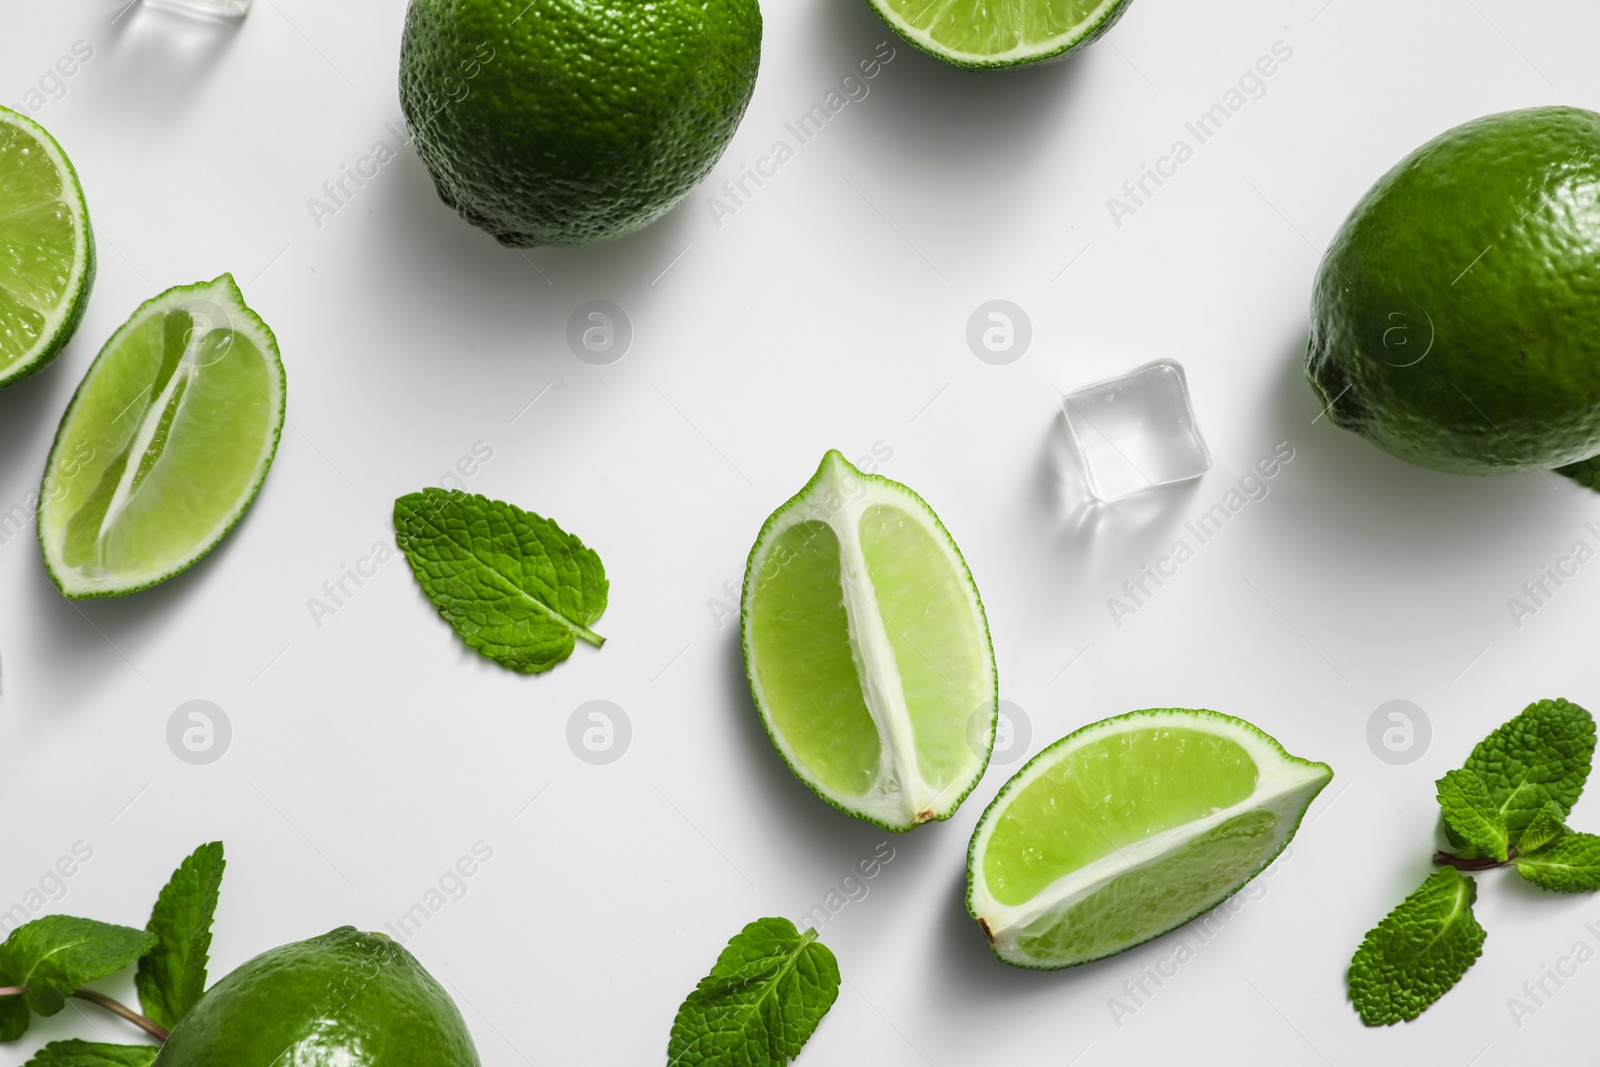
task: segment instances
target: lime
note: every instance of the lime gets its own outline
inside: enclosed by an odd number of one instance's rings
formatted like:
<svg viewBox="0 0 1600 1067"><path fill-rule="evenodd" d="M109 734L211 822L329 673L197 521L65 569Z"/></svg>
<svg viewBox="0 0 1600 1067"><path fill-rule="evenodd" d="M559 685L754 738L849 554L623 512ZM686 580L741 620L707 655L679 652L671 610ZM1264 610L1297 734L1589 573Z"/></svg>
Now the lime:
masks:
<svg viewBox="0 0 1600 1067"><path fill-rule="evenodd" d="M322 936L272 949L246 962L213 985L178 1022L153 1062L159 1067L477 1067L480 1061L467 1027L451 998L406 949L386 936L343 927Z"/></svg>
<svg viewBox="0 0 1600 1067"><path fill-rule="evenodd" d="M990 0L869 0L878 15L913 46L954 66L975 69L1003 69L1062 58L1079 50L1105 34L1123 14L1131 0L1011 0L1001 3Z"/></svg>
<svg viewBox="0 0 1600 1067"><path fill-rule="evenodd" d="M1546 107L1490 115L1456 127L1414 151L1380 179L1352 211L1325 254L1315 285L1306 370L1331 419L1410 463L1446 472L1486 474L1559 467L1600 453L1600 116L1588 110Z"/></svg>
<svg viewBox="0 0 1600 1067"><path fill-rule="evenodd" d="M51 452L41 492L39 536L47 569L61 593L71 599L122 595L156 584L192 565L227 533L251 502L270 468L284 420L285 378L275 338L264 322L246 305L230 274L210 282L174 288L143 304L109 340L87 372L64 415Z"/></svg>
<svg viewBox="0 0 1600 1067"><path fill-rule="evenodd" d="M418 150L443 201L507 246L577 245L623 237L664 215L704 178L721 155L746 110L757 74L762 22L757 0L660 0L650 3L586 3L579 0L412 0L404 29L400 67L401 102Z"/></svg>
<svg viewBox="0 0 1600 1067"><path fill-rule="evenodd" d="M767 520L749 557L742 600L743 650L752 695L774 745L795 774L826 802L862 819L898 832L953 813L981 776L989 759L997 718L997 679L986 619L973 579L948 532L922 498L898 482L861 472L836 451L829 451L811 481Z"/></svg>
<svg viewBox="0 0 1600 1067"><path fill-rule="evenodd" d="M1114 955L1182 925L1234 894L1288 844L1309 804L1333 776L1329 766L1289 756L1275 740L1245 721L1209 711L1153 709L1110 718L1078 730L1044 750L1006 783L979 821L969 849L967 906L1001 961L1028 968L1053 970Z"/></svg>
<svg viewBox="0 0 1600 1067"><path fill-rule="evenodd" d="M38 123L0 106L0 388L28 376L52 361L71 338L84 315L95 272L94 244L86 204L75 170L59 145Z"/></svg>

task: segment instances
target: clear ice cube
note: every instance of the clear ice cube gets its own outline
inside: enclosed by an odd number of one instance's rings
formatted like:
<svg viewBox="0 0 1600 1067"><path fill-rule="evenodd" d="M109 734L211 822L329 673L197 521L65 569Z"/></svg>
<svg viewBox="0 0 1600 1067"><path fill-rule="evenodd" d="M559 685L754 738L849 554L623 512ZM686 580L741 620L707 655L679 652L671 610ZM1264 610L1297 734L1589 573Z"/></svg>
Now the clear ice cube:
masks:
<svg viewBox="0 0 1600 1067"><path fill-rule="evenodd" d="M252 0L142 0L146 6L176 11L195 16L214 19L239 19L248 14Z"/></svg>
<svg viewBox="0 0 1600 1067"><path fill-rule="evenodd" d="M1197 427L1182 365L1172 360L1159 360L1070 392L1063 397L1064 416L1089 492L1100 502L1113 502L1147 490L1197 478L1212 466L1212 457Z"/></svg>

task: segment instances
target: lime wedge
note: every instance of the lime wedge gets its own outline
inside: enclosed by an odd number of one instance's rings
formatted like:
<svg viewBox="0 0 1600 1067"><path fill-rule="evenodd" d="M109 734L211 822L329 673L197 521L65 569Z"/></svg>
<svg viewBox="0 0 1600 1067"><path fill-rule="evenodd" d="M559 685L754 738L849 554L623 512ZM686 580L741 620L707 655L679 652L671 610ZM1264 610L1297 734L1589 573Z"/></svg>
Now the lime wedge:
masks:
<svg viewBox="0 0 1600 1067"><path fill-rule="evenodd" d="M0 388L40 370L60 353L82 320L95 272L94 244L84 197L73 167L56 141L38 123L0 106Z"/></svg>
<svg viewBox="0 0 1600 1067"><path fill-rule="evenodd" d="M754 700L774 744L795 775L827 802L860 818L896 832L951 815L981 777L992 747L997 711L997 679L985 615L971 575L950 535L924 501L901 483L862 472L831 450L810 482L767 520L749 558L743 589L742 617L745 664Z"/></svg>
<svg viewBox="0 0 1600 1067"><path fill-rule="evenodd" d="M250 504L270 468L284 420L285 379L274 334L245 303L230 274L210 282L171 289L141 306L107 343L87 372L65 414L50 455L41 494L39 534L47 570L67 598L118 596L151 586L191 566L223 537Z"/></svg>
<svg viewBox="0 0 1600 1067"><path fill-rule="evenodd" d="M955 66L967 68L1006 68L1062 58L1084 47L1104 34L1123 14L1131 0L907 0L869 0L881 18L913 46Z"/></svg>
<svg viewBox="0 0 1600 1067"><path fill-rule="evenodd" d="M1006 784L979 820L969 851L967 904L1000 960L1023 967L1049 969L1073 966L1119 953L1185 924L1235 893L1277 856L1293 836L1309 804L1333 776L1329 766L1289 756L1275 740L1245 721L1209 711L1154 709L1115 717L1087 726L1043 750Z"/></svg>

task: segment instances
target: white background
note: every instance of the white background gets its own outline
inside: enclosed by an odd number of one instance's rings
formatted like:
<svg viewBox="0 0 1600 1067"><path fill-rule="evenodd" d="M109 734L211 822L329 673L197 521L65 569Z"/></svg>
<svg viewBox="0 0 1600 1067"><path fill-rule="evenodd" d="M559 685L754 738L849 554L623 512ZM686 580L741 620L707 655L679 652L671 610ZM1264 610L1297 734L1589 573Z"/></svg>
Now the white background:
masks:
<svg viewBox="0 0 1600 1067"><path fill-rule="evenodd" d="M58 415L99 346L143 298L229 270L281 340L291 420L264 491L228 541L185 576L122 601L69 604L49 584L30 534L1 544L0 908L19 901L78 840L94 850L52 909L140 926L170 869L200 841L223 838L230 858L213 950L215 978L261 950L348 923L382 930L481 839L494 856L408 944L459 1000L487 1065L661 1062L676 1006L743 922L767 914L800 917L889 836L827 808L789 775L760 730L743 678L736 627L714 613L765 516L807 479L824 450L893 449L881 471L925 495L958 539L985 597L1005 697L1026 711L1034 750L1090 720L1146 706L1207 706L1245 717L1337 774L1266 889L1131 1015L1115 1020L1109 1002L1177 939L1064 973L1026 973L994 962L962 907L966 841L983 807L1018 763L994 767L953 820L891 839L895 859L822 930L848 981L802 1060L817 1064L1117 1063L1518 1064L1592 1048L1600 963L1588 963L1518 1028L1506 1002L1600 926L1600 898L1544 896L1501 872L1479 879L1486 954L1459 987L1413 1025L1367 1031L1344 1000L1344 968L1361 935L1425 876L1436 835L1432 781L1529 700L1550 695L1600 705L1592 663L1600 563L1591 563L1517 629L1506 601L1600 520L1600 499L1557 477L1458 478L1407 467L1324 420L1299 368L1317 257L1362 191L1411 148L1460 121L1509 107L1600 104L1592 4L1501 0L1231 0L1223 5L1137 0L1112 34L1069 63L999 77L951 70L898 43L861 0L767 0L763 69L745 122L707 185L649 231L601 248L509 252L444 208L409 147L319 228L306 203L396 124L401 0L263 0L236 34L101 0L5 0L0 12L0 101L11 107L79 40L95 55L37 115L75 160L99 235L100 273L83 327L56 365L0 395L0 512L36 488ZM613 585L603 651L584 647L546 677L519 677L469 653L434 613L397 557L318 627L307 601L391 534L391 500L439 479L480 440L494 451L468 487L555 517L601 552ZM1192 489L1078 526L1064 521L1054 457L1060 389L1164 356L1182 359L1217 466ZM1281 440L1296 457L1137 614L1115 627L1105 602ZM898 51L875 81L720 227L707 199L886 39ZM1147 204L1116 227L1105 203L1280 40L1294 56ZM637 333L626 359L601 369L579 362L564 343L568 314L595 297L623 305ZM980 363L963 339L969 313L994 297L1015 301L1032 317L1033 347L1009 367ZM165 724L178 704L198 697L226 709L235 737L220 763L190 767L168 750ZM632 719L632 748L610 767L582 763L566 745L568 715L589 699L614 700ZM1408 767L1384 764L1367 747L1367 718L1389 699L1414 700L1433 721L1432 749ZM15 1065L46 1037L132 1032L70 1009L0 1056ZM1600 801L1587 800L1572 821L1600 830Z"/></svg>

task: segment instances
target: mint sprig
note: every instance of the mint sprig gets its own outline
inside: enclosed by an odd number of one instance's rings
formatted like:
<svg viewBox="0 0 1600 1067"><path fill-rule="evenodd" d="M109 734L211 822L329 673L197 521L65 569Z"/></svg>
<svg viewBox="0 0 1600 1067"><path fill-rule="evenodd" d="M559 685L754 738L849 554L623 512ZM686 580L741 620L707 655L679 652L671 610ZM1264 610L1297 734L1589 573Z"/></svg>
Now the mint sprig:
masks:
<svg viewBox="0 0 1600 1067"><path fill-rule="evenodd" d="M224 862L221 842L202 845L182 863L158 898L146 931L63 914L46 916L16 927L0 947L0 1042L16 1041L26 1034L32 1015L49 1016L60 1013L69 997L97 1005L161 1040L204 992L210 932ZM155 1048L60 1040L44 1047L27 1067L143 1067L154 1059ZM138 961L136 982L145 1016L87 986L117 972Z"/></svg>
<svg viewBox="0 0 1600 1067"><path fill-rule="evenodd" d="M88 1042L76 1039L50 1042L37 1052L23 1067L150 1067L161 1049L155 1045L123 1045Z"/></svg>
<svg viewBox="0 0 1600 1067"><path fill-rule="evenodd" d="M1473 770L1459 769L1449 772L1436 783L1437 796L1446 826L1470 846L1502 862L1506 860L1510 840L1508 828L1502 813L1491 798L1481 778Z"/></svg>
<svg viewBox="0 0 1600 1067"><path fill-rule="evenodd" d="M484 656L519 673L541 673L570 657L579 639L599 648L605 639L590 629L606 609L609 587L599 555L555 522L507 503L459 491L430 488L397 499L393 512L397 541L424 593L464 642Z"/></svg>
<svg viewBox="0 0 1600 1067"><path fill-rule="evenodd" d="M225 863L221 841L201 845L180 865L161 892L146 928L156 941L150 952L140 959L136 977L136 987L145 1016L169 1031L200 998L205 989L212 920L217 906Z"/></svg>
<svg viewBox="0 0 1600 1067"><path fill-rule="evenodd" d="M33 1014L52 1016L65 1008L65 999L91 982L109 976L137 960L155 944L155 937L144 931L81 918L53 914L16 927L0 948L0 986L21 991L17 996ZM26 1031L26 1016L21 1021L22 1030Z"/></svg>
<svg viewBox="0 0 1600 1067"><path fill-rule="evenodd" d="M1353 957L1348 976L1349 997L1363 1022L1372 1027L1414 1019L1457 983L1480 955L1486 934L1472 913L1477 884L1468 873L1513 866L1521 877L1548 891L1570 893L1600 891L1600 836L1569 831L1563 822L1582 792L1591 769L1596 740L1595 722L1586 710L1563 699L1538 701L1477 744L1463 767L1449 772L1435 784L1442 820L1453 850L1436 851L1433 861L1440 869L1367 935Z"/></svg>
<svg viewBox="0 0 1600 1067"><path fill-rule="evenodd" d="M840 977L834 954L818 941L815 929L801 933L785 918L763 918L749 924L727 944L710 973L682 1003L673 1024L668 1049L668 1067L780 1067L796 1058L838 996Z"/></svg>

